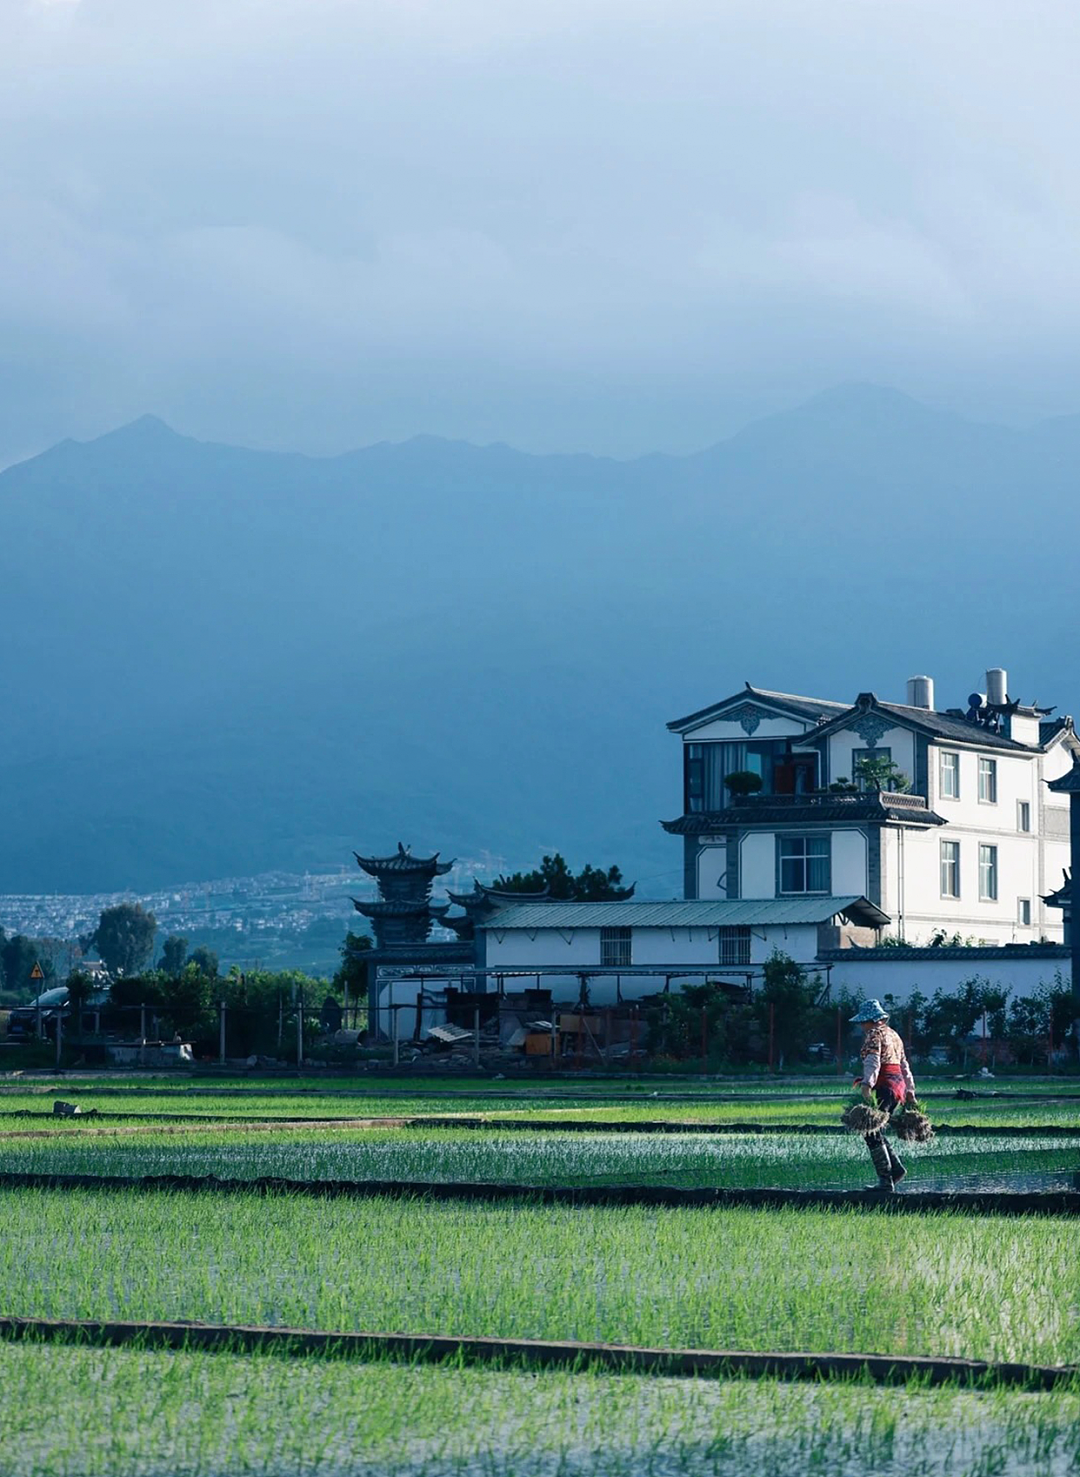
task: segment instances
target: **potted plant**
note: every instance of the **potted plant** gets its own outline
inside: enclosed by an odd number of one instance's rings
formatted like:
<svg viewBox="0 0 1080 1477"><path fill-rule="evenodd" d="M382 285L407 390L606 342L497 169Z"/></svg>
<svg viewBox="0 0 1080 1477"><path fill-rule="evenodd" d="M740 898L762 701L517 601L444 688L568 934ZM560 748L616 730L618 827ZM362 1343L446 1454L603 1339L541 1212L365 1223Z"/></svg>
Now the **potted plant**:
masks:
<svg viewBox="0 0 1080 1477"><path fill-rule="evenodd" d="M723 782L733 798L739 798L760 792L763 784L762 777L754 771L743 770L733 772L725 777Z"/></svg>

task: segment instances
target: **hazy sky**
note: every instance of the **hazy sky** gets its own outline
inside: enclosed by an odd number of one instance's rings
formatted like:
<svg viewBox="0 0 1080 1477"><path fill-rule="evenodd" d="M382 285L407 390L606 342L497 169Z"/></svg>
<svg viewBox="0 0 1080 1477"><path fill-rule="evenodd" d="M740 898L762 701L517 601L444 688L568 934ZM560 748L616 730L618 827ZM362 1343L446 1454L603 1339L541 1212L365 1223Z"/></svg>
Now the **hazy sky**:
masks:
<svg viewBox="0 0 1080 1477"><path fill-rule="evenodd" d="M323 452L419 432L620 454L704 445L749 419L842 380L872 379L974 415L1018 421L1080 408L1079 8L1057 0L391 0L0 0L0 464L66 435L89 436L150 410L194 435Z"/></svg>

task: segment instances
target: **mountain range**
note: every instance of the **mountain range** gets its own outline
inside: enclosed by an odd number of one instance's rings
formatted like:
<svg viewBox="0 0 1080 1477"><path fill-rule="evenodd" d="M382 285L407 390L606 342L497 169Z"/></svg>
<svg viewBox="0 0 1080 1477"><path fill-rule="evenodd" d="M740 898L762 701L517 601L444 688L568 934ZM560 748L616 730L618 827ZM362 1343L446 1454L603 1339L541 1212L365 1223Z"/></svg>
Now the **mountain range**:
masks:
<svg viewBox="0 0 1080 1477"><path fill-rule="evenodd" d="M67 441L0 474L0 892L144 890L186 880L351 864L351 850L390 851L399 840L449 855L498 854L516 868L557 847L574 865L619 863L646 896L678 893L681 857L656 822L681 810L679 748L664 722L752 683L848 700L865 688L902 701L904 678L921 671L937 678L939 706L962 704L987 666L1007 665L1014 697L1078 709L1077 569L1080 415L1021 429L975 423L928 408L893 390L856 385L832 390L689 457L655 455L627 462L583 455L542 455L422 437L322 459L199 442L149 416L88 443Z"/></svg>

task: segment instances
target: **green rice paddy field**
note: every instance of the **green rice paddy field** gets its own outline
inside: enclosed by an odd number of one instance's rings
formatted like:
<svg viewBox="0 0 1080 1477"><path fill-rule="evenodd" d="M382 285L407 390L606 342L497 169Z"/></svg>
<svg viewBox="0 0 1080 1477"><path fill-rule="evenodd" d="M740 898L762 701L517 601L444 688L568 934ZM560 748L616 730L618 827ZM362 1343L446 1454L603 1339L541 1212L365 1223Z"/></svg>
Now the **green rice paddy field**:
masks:
<svg viewBox="0 0 1080 1477"><path fill-rule="evenodd" d="M985 1217L955 1211L888 1217L871 1210L545 1206L532 1199L432 1201L417 1197L321 1198L280 1193L0 1188L0 1315L76 1319L188 1320L348 1331L483 1335L677 1347L929 1355L1080 1366L1080 1280L1075 1219L1061 1215ZM1080 1473L1080 1377L1050 1393L702 1378L228 1353L30 1344L0 1344L3 1472L48 1477L262 1473L561 1474L855 1473ZM822 1081L787 1089L704 1085L407 1083L102 1082L11 1081L0 1086L0 1170L111 1175L162 1174L549 1185L858 1186L870 1179L860 1139L798 1132L797 1124L836 1124L848 1084ZM988 1173L1073 1175L1080 1166L1080 1099L1060 1099L1071 1084L997 1083L1001 1096L959 1100L951 1083L924 1097L936 1121L979 1130L906 1149L910 1187ZM511 1116L524 1127L321 1126L310 1119ZM55 1095L101 1112L91 1119L48 1119ZM787 1126L788 1132L693 1132L711 1123ZM679 1132L631 1131L641 1121L677 1124ZM558 1132L559 1119L599 1129Z"/></svg>

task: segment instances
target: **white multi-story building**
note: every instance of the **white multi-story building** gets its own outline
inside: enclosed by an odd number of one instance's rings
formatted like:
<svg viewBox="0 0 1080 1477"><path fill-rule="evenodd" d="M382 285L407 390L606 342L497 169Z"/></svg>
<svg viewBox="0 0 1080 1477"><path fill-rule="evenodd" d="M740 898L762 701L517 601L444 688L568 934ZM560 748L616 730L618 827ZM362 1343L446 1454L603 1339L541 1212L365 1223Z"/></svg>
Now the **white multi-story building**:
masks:
<svg viewBox="0 0 1080 1477"><path fill-rule="evenodd" d="M684 840L684 896L689 899L750 899L845 896L865 897L892 918L892 931L912 943L927 943L939 932L989 945L1062 940L1062 912L1044 901L1060 886L1069 860L1069 797L1051 792L1047 784L1069 771L1079 744L1071 719L1009 701L1003 670L987 672L987 694L972 694L966 707L936 711L930 678L910 679L906 704L885 703L866 691L851 705L749 687L669 725L683 743L683 814L664 827ZM860 779L862 760L890 760L911 787L901 794ZM740 795L726 780L749 771L761 778L758 793Z"/></svg>

